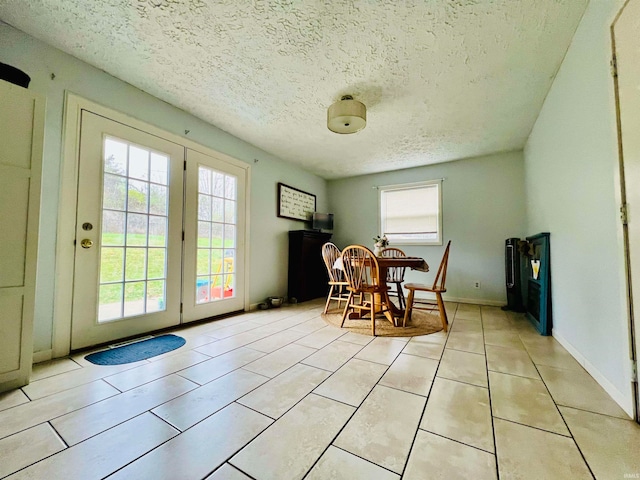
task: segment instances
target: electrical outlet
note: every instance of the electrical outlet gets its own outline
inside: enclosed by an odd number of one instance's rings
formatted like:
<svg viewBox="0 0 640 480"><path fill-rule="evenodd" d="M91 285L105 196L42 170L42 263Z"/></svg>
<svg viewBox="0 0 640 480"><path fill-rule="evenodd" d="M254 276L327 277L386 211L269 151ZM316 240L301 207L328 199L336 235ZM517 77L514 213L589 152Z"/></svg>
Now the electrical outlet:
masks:
<svg viewBox="0 0 640 480"><path fill-rule="evenodd" d="M481 282L479 281L475 281L473 286L474 286L475 289L480 289L481 287Z"/></svg>

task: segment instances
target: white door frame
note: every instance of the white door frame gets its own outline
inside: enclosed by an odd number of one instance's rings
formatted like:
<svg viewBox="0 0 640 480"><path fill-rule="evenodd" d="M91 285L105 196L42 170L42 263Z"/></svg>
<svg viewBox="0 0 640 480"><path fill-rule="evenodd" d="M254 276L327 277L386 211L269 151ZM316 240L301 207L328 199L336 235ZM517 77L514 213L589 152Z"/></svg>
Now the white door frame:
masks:
<svg viewBox="0 0 640 480"><path fill-rule="evenodd" d="M628 134L626 143L623 137L623 132L621 104L621 93L618 75L616 40L616 33L615 28L623 13L632 1L640 2L640 0L627 0L619 11L611 25L612 69L614 87L618 148L619 190L622 218L622 232L624 247L624 252L628 326L629 350L629 356L632 372L632 386L634 417L636 422L640 422L640 395L637 378L637 371L638 359L640 355L640 343L638 337L640 330L640 324L635 312L640 312L640 308L634 308L633 278L635 278L636 299L640 290L640 283L638 277L637 266L639 251L632 256L630 234L638 235L638 218L630 228L627 215L628 209L628 183L638 181L639 177L637 170L637 153L635 153L636 159L632 158L634 154L627 152L627 162L635 162L634 168L628 169L632 172L633 178L625 174L625 154L623 148L629 139ZM625 94L629 95L629 87L626 87ZM630 199L634 197L637 199L637 195L631 195ZM629 118L626 119L627 130ZM636 211L634 218L639 215ZM635 208L639 207L635 201ZM636 372L634 379L633 372ZM634 7L638 6L637 2Z"/></svg>
<svg viewBox="0 0 640 480"><path fill-rule="evenodd" d="M244 310L249 310L249 289L250 279L249 275L250 193L251 165L150 124L86 99L67 91L65 95L65 105L63 123L63 143L59 206L58 212L56 255L55 297L53 323L52 358L67 356L71 350L71 322L72 308L76 220L80 127L81 111L86 110L179 144L183 146L218 158L243 169L247 186L245 212L246 224L244 244L245 248L244 287Z"/></svg>

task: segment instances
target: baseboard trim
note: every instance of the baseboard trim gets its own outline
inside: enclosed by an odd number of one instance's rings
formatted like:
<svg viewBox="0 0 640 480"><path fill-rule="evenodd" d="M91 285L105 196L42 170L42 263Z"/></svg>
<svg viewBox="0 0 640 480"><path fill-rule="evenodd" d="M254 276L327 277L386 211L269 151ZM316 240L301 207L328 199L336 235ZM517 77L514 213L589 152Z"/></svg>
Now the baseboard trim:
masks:
<svg viewBox="0 0 640 480"><path fill-rule="evenodd" d="M624 394L619 390L592 364L568 341L555 329L552 329L552 335L585 369L594 379L633 420L634 416L634 409L633 398Z"/></svg>
<svg viewBox="0 0 640 480"><path fill-rule="evenodd" d="M33 353L33 358L32 363L34 364L43 362L48 361L52 359L52 349L48 349L48 350L39 351Z"/></svg>
<svg viewBox="0 0 640 480"><path fill-rule="evenodd" d="M498 300L478 299L474 299L458 297L454 297L446 295L443 295L443 300L446 302L451 302L460 303L481 305L490 306L504 306L506 303L503 301ZM432 296L428 295L416 295L415 298L419 300L435 300L435 295Z"/></svg>

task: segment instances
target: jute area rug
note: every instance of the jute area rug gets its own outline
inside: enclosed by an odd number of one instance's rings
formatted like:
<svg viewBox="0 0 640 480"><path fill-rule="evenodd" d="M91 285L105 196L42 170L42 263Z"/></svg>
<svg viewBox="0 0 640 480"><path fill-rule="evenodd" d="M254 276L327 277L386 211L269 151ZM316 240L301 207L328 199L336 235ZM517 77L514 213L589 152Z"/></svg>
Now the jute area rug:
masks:
<svg viewBox="0 0 640 480"><path fill-rule="evenodd" d="M426 335L437 332L442 330L442 324L437 310L434 312L419 311L413 310L411 321L407 323L407 327L394 327L386 318L381 315L376 316L376 336L399 337ZM363 319L351 319L347 318L342 329L362 335L371 336L371 321L369 315ZM338 328L340 328L342 312L338 313L336 308L321 316L328 325Z"/></svg>

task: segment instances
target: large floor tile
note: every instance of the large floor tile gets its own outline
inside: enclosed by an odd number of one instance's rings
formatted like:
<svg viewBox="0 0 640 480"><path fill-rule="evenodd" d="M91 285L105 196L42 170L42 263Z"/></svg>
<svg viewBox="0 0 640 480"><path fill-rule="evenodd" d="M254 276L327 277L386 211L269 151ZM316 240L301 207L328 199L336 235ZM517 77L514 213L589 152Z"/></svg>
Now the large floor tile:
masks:
<svg viewBox="0 0 640 480"><path fill-rule="evenodd" d="M622 418L629 419L629 417L592 377L584 370L569 370L539 365L538 369L548 389L556 404Z"/></svg>
<svg viewBox="0 0 640 480"><path fill-rule="evenodd" d="M266 353L270 353L301 338L306 335L306 333L290 330L286 330L274 334L248 345L248 348Z"/></svg>
<svg viewBox="0 0 640 480"><path fill-rule="evenodd" d="M31 382L63 373L81 368L80 365L69 358L61 358L59 359L55 359L39 363L34 365L32 371L30 378Z"/></svg>
<svg viewBox="0 0 640 480"><path fill-rule="evenodd" d="M494 423L499 474L501 480L522 479L593 479L573 439L495 418Z"/></svg>
<svg viewBox="0 0 640 480"><path fill-rule="evenodd" d="M397 473L402 474L426 401L424 397L381 386L376 386L334 442L336 446Z"/></svg>
<svg viewBox="0 0 640 480"><path fill-rule="evenodd" d="M92 365L79 369L70 371L35 381L21 388L28 396L32 400L41 398L73 388L78 386L87 384L122 371L138 367L148 362L137 362L129 364L110 366L104 366Z"/></svg>
<svg viewBox="0 0 640 480"><path fill-rule="evenodd" d="M373 341L374 337L360 334L352 332L349 332L339 338L341 339L339 340L352 343L364 346Z"/></svg>
<svg viewBox="0 0 640 480"><path fill-rule="evenodd" d="M305 365L297 364L236 401L276 420L326 379L330 375L328 371Z"/></svg>
<svg viewBox="0 0 640 480"><path fill-rule="evenodd" d="M406 345L401 353L413 355L439 360L441 357L444 350L444 341L441 343L435 343L416 340L423 337L413 337Z"/></svg>
<svg viewBox="0 0 640 480"><path fill-rule="evenodd" d="M93 404L55 419L51 423L67 444L73 445L110 428L196 388L196 384L176 375L171 375L141 386L129 391Z"/></svg>
<svg viewBox="0 0 640 480"><path fill-rule="evenodd" d="M494 453L494 444L492 420L488 389L441 378L437 378L433 384L421 422L420 428L474 447Z"/></svg>
<svg viewBox="0 0 640 480"><path fill-rule="evenodd" d="M450 336L451 338L451 333L459 333L463 332L474 333L482 334L483 330L482 322L478 319L471 320L457 317L451 328Z"/></svg>
<svg viewBox="0 0 640 480"><path fill-rule="evenodd" d="M254 330L210 343L197 348L195 350L211 357L216 357L259 340L268 336L272 333L264 333Z"/></svg>
<svg viewBox="0 0 640 480"><path fill-rule="evenodd" d="M640 478L640 425L629 419L627 420L565 407L559 408L577 444L596 478Z"/></svg>
<svg viewBox="0 0 640 480"><path fill-rule="evenodd" d="M496 331L513 331L517 333L514 326L513 322L506 316L500 316L486 317L483 315L482 323L485 334L489 332Z"/></svg>
<svg viewBox="0 0 640 480"><path fill-rule="evenodd" d="M320 395L354 406L359 406L388 368L383 365L354 358L348 362L322 384L313 391Z"/></svg>
<svg viewBox="0 0 640 480"><path fill-rule="evenodd" d="M335 436L353 414L354 408L326 398L311 394L289 411L231 459L230 463L258 480L286 480L301 479L319 458Z"/></svg>
<svg viewBox="0 0 640 480"><path fill-rule="evenodd" d="M220 466L230 457L254 438L273 422L268 418L242 406L233 403L137 460L115 474L109 480L149 480L202 479Z"/></svg>
<svg viewBox="0 0 640 480"><path fill-rule="evenodd" d="M525 350L516 348L491 345L486 345L486 353L488 370L503 373L531 378L540 379L538 371Z"/></svg>
<svg viewBox="0 0 640 480"><path fill-rule="evenodd" d="M94 382L26 403L17 406L0 412L0 438L50 420L65 414L82 408L118 394L118 390L99 379L99 381Z"/></svg>
<svg viewBox="0 0 640 480"><path fill-rule="evenodd" d="M323 348L330 343L348 333L344 330L339 329L332 326L326 326L296 341L296 344L317 349Z"/></svg>
<svg viewBox="0 0 640 480"><path fill-rule="evenodd" d="M484 343L482 331L478 332L463 330L465 331L453 331L449 334L449 338L446 345L447 349L453 349L468 352L481 354L485 353Z"/></svg>
<svg viewBox="0 0 640 480"><path fill-rule="evenodd" d="M313 318L297 325L291 327L291 330L303 333L307 335L327 326L327 323L319 316L314 318Z"/></svg>
<svg viewBox="0 0 640 480"><path fill-rule="evenodd" d="M182 353L172 356L128 370L104 378L105 381L122 391L126 391L144 384L161 378L211 358L195 351L188 350Z"/></svg>
<svg viewBox="0 0 640 480"><path fill-rule="evenodd" d="M583 370L582 366L561 346L557 342L544 345L536 344L525 344L525 347L535 365L541 365L574 370Z"/></svg>
<svg viewBox="0 0 640 480"><path fill-rule="evenodd" d="M28 397L19 389L6 392L0 393L0 411L20 405L26 403L30 401Z"/></svg>
<svg viewBox="0 0 640 480"><path fill-rule="evenodd" d="M393 363L381 379L379 384L424 396L428 395L439 361L431 359L412 355L400 354Z"/></svg>
<svg viewBox="0 0 640 480"><path fill-rule="evenodd" d="M258 328L261 325L248 321L240 322L236 320L236 322L232 324L216 329L212 329L206 332L207 335L220 340L223 339Z"/></svg>
<svg viewBox="0 0 640 480"><path fill-rule="evenodd" d="M67 447L56 434L49 424L44 423L0 440L0 478L4 477L49 456L65 449Z"/></svg>
<svg viewBox="0 0 640 480"><path fill-rule="evenodd" d="M230 373L195 390L172 400L152 410L152 412L180 430L183 431L216 412L247 393L266 382L269 378L240 369Z"/></svg>
<svg viewBox="0 0 640 480"><path fill-rule="evenodd" d="M278 375L289 368L317 351L316 349L296 344L290 344L251 363L244 366L243 369L262 375L269 377L274 377Z"/></svg>
<svg viewBox="0 0 640 480"><path fill-rule="evenodd" d="M88 440L59 453L16 473L7 478L13 480L26 479L68 480L72 479L93 480L100 480L176 435L177 431L150 413L145 413Z"/></svg>
<svg viewBox="0 0 640 480"><path fill-rule="evenodd" d="M516 331L508 330L485 330L484 335L484 340L485 344L511 348L522 350L524 351L525 349L524 345L520 339L520 337Z"/></svg>
<svg viewBox="0 0 640 480"><path fill-rule="evenodd" d="M223 465L211 475L204 480L252 480L252 479L238 470L234 467L227 463Z"/></svg>
<svg viewBox="0 0 640 480"><path fill-rule="evenodd" d="M494 455L447 439L424 431L419 430L415 440L403 479L407 480L442 479L465 479L488 480L497 479L495 459Z"/></svg>
<svg viewBox="0 0 640 480"><path fill-rule="evenodd" d="M333 446L330 446L304 480L324 480L328 479L337 480L399 480L400 476L350 453Z"/></svg>
<svg viewBox="0 0 640 480"><path fill-rule="evenodd" d="M356 356L356 358L386 365L391 365L395 359L407 344L407 342L392 338L377 337L361 350Z"/></svg>
<svg viewBox="0 0 640 480"><path fill-rule="evenodd" d="M493 416L556 433L563 435L570 435L560 415L557 408L542 381L538 380L493 372L489 372L490 388Z"/></svg>
<svg viewBox="0 0 640 480"><path fill-rule="evenodd" d="M205 384L258 359L266 355L262 352L259 352L246 347L241 347L183 370L178 374L201 385Z"/></svg>
<svg viewBox="0 0 640 480"><path fill-rule="evenodd" d="M316 352L302 361L302 363L330 371L336 371L362 349L362 346L352 343L340 340L336 340Z"/></svg>
<svg viewBox="0 0 640 480"><path fill-rule="evenodd" d="M445 349L437 374L438 377L446 378L484 387L488 387L487 378L486 360L484 355L455 350Z"/></svg>

